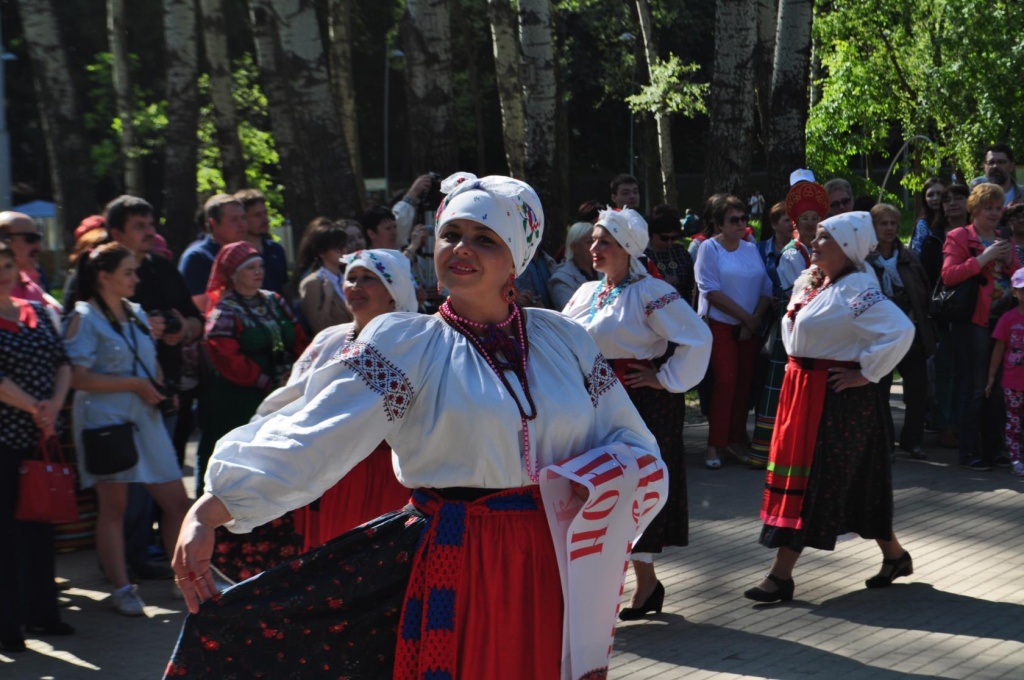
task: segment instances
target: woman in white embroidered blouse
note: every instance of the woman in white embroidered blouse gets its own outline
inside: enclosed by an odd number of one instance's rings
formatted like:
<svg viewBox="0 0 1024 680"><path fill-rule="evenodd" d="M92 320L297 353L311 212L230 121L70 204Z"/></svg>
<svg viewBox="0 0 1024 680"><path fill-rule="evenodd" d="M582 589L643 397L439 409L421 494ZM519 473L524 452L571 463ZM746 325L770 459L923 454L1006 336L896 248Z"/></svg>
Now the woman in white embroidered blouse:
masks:
<svg viewBox="0 0 1024 680"><path fill-rule="evenodd" d="M705 456L705 466L711 470L721 467L720 452L727 451L742 462L747 462L748 434L746 428L750 386L762 320L771 303L772 285L755 245L743 240L748 225L744 202L734 196L729 196L713 204L712 217L719 233L710 239L699 249L695 266L695 273L699 294L698 314L707 319L713 338L710 369L713 382L710 410L708 444Z"/></svg>
<svg viewBox="0 0 1024 680"><path fill-rule="evenodd" d="M427 670L462 677L558 679L606 669L627 541L618 548L591 544L570 554L552 538L543 506L573 516L579 505L565 483L566 497L539 499L538 482L553 479L545 468L580 454L614 447L615 459L664 471L657 458L657 445L586 331L554 311L515 308L510 281L525 269L540 241L543 216L534 190L516 179L458 174L441 184L448 194L438 211L435 259L438 277L451 294L437 316L392 313L373 319L356 340L340 349L326 347L306 379L303 394L276 412L229 433L219 444L208 469L208 490L187 518L173 561L191 612L168 673L240 674L288 663L328 664L332 673L362 678L421 677ZM314 499L385 440L392 445L395 474L413 492L412 509L386 515L224 594L215 606L198 606L214 594L208 574L212 525L243 531ZM633 522L632 503L650 492L665 496L665 481L644 476L608 511L615 522ZM591 583L574 581L572 567L583 563L609 566L614 578ZM264 605L268 620L253 616L253 599ZM598 612L586 608L597 597L609 603ZM632 526L644 528L661 503ZM259 649L244 646L251 635L260 638Z"/></svg>
<svg viewBox="0 0 1024 680"><path fill-rule="evenodd" d="M758 602L790 601L794 594L793 569L805 546L832 551L837 536L851 531L877 542L884 557L880 573L866 580L867 588L887 587L896 578L913 574L913 563L893 532L893 500L890 463L891 437L882 415L888 404L875 384L893 369L913 342L914 328L907 316L879 290L877 278L865 265L865 259L878 243L869 213L849 212L822 221L812 244L812 266L798 278L781 327L789 361L780 395L777 426L774 431L761 515L764 523L759 542L778 551L768 575L744 596Z"/></svg>
<svg viewBox="0 0 1024 680"><path fill-rule="evenodd" d="M636 576L636 587L629 606L620 610L619 619L630 621L661 610L665 591L654 571L654 553L660 553L664 546L686 546L689 540L685 464L682 433L685 408L683 393L698 383L705 373L711 348L711 333L671 284L650 275L638 259L648 244L648 225L636 211L627 208L602 212L594 229L591 250L594 269L604 274L601 281L583 284L562 312L582 324L588 330L628 391L630 398L655 436L670 474L669 500L633 549L631 558ZM675 345L671 354L666 354L670 342Z"/></svg>

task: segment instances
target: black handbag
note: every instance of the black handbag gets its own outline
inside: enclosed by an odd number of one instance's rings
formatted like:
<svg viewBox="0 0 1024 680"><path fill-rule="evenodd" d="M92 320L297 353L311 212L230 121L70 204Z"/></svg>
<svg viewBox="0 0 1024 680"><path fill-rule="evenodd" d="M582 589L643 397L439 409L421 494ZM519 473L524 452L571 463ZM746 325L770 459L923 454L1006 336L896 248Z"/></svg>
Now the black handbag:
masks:
<svg viewBox="0 0 1024 680"><path fill-rule="evenodd" d="M135 424L130 422L97 428L83 429L82 434L82 441L85 452L85 467L89 473L97 476L115 474L130 469L138 463L138 452L134 440Z"/></svg>
<svg viewBox="0 0 1024 680"><path fill-rule="evenodd" d="M979 288L983 279L980 275L968 279L955 286L950 287L945 285L940 278L937 282L930 301L929 314L932 319L940 323L966 323L972 320L977 305Z"/></svg>

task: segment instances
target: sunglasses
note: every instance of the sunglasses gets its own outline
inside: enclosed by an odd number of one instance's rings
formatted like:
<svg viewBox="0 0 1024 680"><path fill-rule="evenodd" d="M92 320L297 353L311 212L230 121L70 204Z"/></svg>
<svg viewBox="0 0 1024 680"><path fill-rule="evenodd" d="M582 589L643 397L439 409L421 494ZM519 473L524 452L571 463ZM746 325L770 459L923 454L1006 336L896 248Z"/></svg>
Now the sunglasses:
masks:
<svg viewBox="0 0 1024 680"><path fill-rule="evenodd" d="M3 240L9 243L14 237L20 237L24 239L27 244L36 244L42 241L42 235L34 232L20 233L14 232L16 233L8 233L3 236Z"/></svg>
<svg viewBox="0 0 1024 680"><path fill-rule="evenodd" d="M842 199L837 200L830 203L830 207L834 210L851 205L852 203L852 197L847 197Z"/></svg>
<svg viewBox="0 0 1024 680"><path fill-rule="evenodd" d="M740 224L747 223L749 219L749 215L734 215L726 219L726 222L732 225L736 225Z"/></svg>

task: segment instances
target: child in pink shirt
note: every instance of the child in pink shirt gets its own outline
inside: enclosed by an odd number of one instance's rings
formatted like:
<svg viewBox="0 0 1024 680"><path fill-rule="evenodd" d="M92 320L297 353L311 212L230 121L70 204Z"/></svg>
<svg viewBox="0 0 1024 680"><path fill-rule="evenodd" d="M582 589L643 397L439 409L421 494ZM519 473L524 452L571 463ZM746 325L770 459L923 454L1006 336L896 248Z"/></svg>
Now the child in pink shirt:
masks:
<svg viewBox="0 0 1024 680"><path fill-rule="evenodd" d="M1011 281L1013 292L1018 302L1017 307L1003 314L997 323L992 335L996 341L993 349L985 395L989 396L1001 364L1003 369L1002 382L1006 408L1005 440L1007 452L1011 460L1012 472L1015 476L1024 478L1024 462L1022 458L1022 428L1024 424L1024 267L1014 272Z"/></svg>

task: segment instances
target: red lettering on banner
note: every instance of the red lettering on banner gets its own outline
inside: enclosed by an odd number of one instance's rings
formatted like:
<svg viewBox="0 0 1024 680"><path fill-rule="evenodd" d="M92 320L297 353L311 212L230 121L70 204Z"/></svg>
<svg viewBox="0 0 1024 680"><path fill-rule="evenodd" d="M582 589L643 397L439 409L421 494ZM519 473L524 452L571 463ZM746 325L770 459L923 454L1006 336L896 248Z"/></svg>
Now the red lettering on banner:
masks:
<svg viewBox="0 0 1024 680"><path fill-rule="evenodd" d="M596 487L601 485L613 479L623 476L623 471L617 460L611 455L607 453L603 453L578 470L572 471L577 475L584 478L595 470L609 463L615 464L607 470L598 473L588 481Z"/></svg>
<svg viewBox="0 0 1024 680"><path fill-rule="evenodd" d="M632 508L633 521L639 523L640 518L651 512L657 505L661 497L659 493L655 492L649 492L639 501L634 501Z"/></svg>
<svg viewBox="0 0 1024 680"><path fill-rule="evenodd" d="M607 527L589 531L573 533L569 543L574 544L585 542L590 542L591 544L570 551L570 561L593 554L600 554L603 549L603 543L599 541L607 532Z"/></svg>
<svg viewBox="0 0 1024 680"><path fill-rule="evenodd" d="M612 489L605 492L592 503L587 506L582 513L582 518L593 521L604 519L615 509L620 493L616 490ZM605 508L598 509L597 506L607 499L611 500L609 505Z"/></svg>
<svg viewBox="0 0 1024 680"><path fill-rule="evenodd" d="M641 478L638 484L638 488L642 488L655 482L663 480L665 477L665 469L660 467Z"/></svg>

